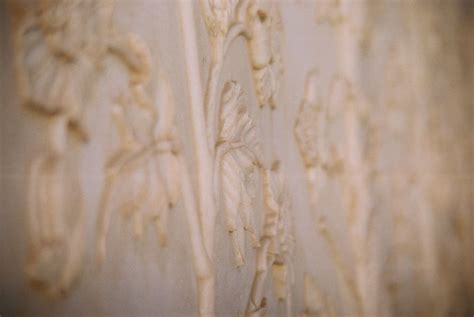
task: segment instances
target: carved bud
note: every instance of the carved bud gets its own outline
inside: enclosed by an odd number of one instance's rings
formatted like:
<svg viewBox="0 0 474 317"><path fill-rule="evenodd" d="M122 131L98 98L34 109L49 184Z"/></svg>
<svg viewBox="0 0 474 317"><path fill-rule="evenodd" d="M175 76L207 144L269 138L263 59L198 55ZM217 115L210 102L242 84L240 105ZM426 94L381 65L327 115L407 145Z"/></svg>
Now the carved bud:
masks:
<svg viewBox="0 0 474 317"><path fill-rule="evenodd" d="M272 59L271 39L270 26L271 28L270 17L266 8L259 4L254 4L249 7L248 11L250 32L251 32L251 38L249 44L252 64L254 68L259 69L264 67L270 64Z"/></svg>

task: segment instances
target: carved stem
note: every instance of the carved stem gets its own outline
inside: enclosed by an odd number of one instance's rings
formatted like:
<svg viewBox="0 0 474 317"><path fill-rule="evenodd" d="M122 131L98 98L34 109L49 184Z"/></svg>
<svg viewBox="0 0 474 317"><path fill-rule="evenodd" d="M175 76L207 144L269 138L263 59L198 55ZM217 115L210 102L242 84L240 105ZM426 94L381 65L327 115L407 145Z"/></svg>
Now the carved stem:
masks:
<svg viewBox="0 0 474 317"><path fill-rule="evenodd" d="M219 37L211 41L212 51L211 65L206 85L205 104L207 124L207 133L209 140L209 145L211 154L215 152L216 134L218 127L219 104L218 101L218 84L223 65L224 58L229 48L233 41L245 32L245 26L241 23L237 23L230 28L225 38Z"/></svg>
<svg viewBox="0 0 474 317"><path fill-rule="evenodd" d="M197 162L198 184L200 220L205 249L205 253L212 262L215 215L216 213L214 204L212 183L213 175L212 169L213 163L209 150L207 139L202 89L199 68L199 63L193 6L193 2L187 1L180 1L181 18L187 74L192 119L192 123ZM214 316L214 273L210 264L205 276L199 276L199 270L198 273L199 303L201 316ZM187 215L192 217L189 221L197 221L196 217L192 215ZM197 259L202 258L203 254L200 254ZM188 191L192 191L189 187ZM196 261L196 264L201 262Z"/></svg>
<svg viewBox="0 0 474 317"><path fill-rule="evenodd" d="M264 285L266 279L268 268L273 260L269 261L268 250L272 239L268 237L262 238L261 245L257 251L256 271L254 277L250 295L246 310L246 317L256 317L261 316L264 310L266 303L263 297Z"/></svg>
<svg viewBox="0 0 474 317"><path fill-rule="evenodd" d="M263 170L262 174L263 180L266 213L264 219L264 232L261 241L261 246L257 249L256 262L256 270L246 311L246 317L256 317L261 316L266 305L266 299L263 297L264 285L267 275L268 268L272 265L275 258L274 254L268 250L272 241L272 240L276 238L267 232L275 231L279 215L280 207L274 199L275 198L271 190L271 182L269 172L268 170Z"/></svg>
<svg viewBox="0 0 474 317"><path fill-rule="evenodd" d="M206 87L205 102L206 111L207 117L207 135L209 139L209 149L212 155L215 151L216 135L219 111L218 106L218 83L223 64L223 54L219 54L218 52L214 52L215 58L212 58L211 65L209 70L209 74Z"/></svg>
<svg viewBox="0 0 474 317"><path fill-rule="evenodd" d="M194 265L197 276L200 316L212 316L214 311L214 303L215 293L214 289L215 279L211 262L206 252L202 237L202 230L197 212L197 207L187 167L183 158L179 155L180 164L181 168L182 192L188 223L191 239Z"/></svg>
<svg viewBox="0 0 474 317"><path fill-rule="evenodd" d="M105 183L103 188L99 205L99 216L97 230L97 260L100 265L104 262L106 255L106 239L110 221L110 215L111 211L108 205L109 200L110 202L110 197L115 181L117 174L110 174L106 176Z"/></svg>

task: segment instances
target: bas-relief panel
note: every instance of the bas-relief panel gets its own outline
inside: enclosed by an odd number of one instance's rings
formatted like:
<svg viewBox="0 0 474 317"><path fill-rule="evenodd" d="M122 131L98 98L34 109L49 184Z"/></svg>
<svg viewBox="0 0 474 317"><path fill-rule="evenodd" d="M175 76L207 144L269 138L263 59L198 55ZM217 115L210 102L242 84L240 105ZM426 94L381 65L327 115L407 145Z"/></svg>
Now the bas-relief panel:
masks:
<svg viewBox="0 0 474 317"><path fill-rule="evenodd" d="M20 235L7 228L7 239L24 246L9 254L14 260L6 266L16 279L8 278L9 286L28 302L23 312L181 315L273 315L334 316L345 314L365 316L390 315L405 311L430 311L425 301L443 297L436 307L442 314L456 310L449 302L460 285L437 261L443 250L438 247L436 236L449 216L433 219L433 212L459 197L448 188L455 182L448 177L437 206L429 196L434 191L428 178L419 173L421 159L440 152L430 141L422 116L436 112L412 101L403 86L403 71L410 66L402 52L418 50L430 57L437 53L407 40L391 51L380 49L380 35L373 32L374 23L383 25L383 10L366 1L354 9L350 1L303 2L286 3L244 0L184 2L69 1L52 0L9 4L8 46L16 80L17 96L8 101L7 115L18 121L24 134L34 132L41 142L19 139L30 159L3 172L1 184L14 183L5 193L15 193L6 205L11 210L23 200ZM409 302L399 291L406 289L408 273L400 271L419 261L416 250L421 250L421 262L427 272L413 276L427 285L440 273L447 290ZM372 53L374 61L386 61L385 77L377 87L386 95L368 90L360 62ZM394 172L381 167L389 161L390 146L410 150L412 134L423 149L401 162L396 178L385 179ZM423 234L420 244L412 243L405 262L391 260L404 252L402 235L411 234L419 228ZM414 69L414 83L430 96L427 79L431 69L429 64ZM421 213L421 221L403 225L409 207ZM461 248L452 254L464 260L469 254L463 249L470 235L460 236ZM427 7L428 15L418 9L417 13L432 24L436 8ZM460 204L455 221L470 216L465 205ZM402 187L412 185L414 198L404 198ZM387 192L397 192L404 204L394 204ZM411 28L420 35L424 26L411 20ZM386 234L393 220L393 242ZM417 113L403 107L405 103L412 103ZM12 296L11 311L20 311ZM7 124L5 130L12 134L16 127ZM405 132L400 131L400 120L407 123ZM430 166L438 172L445 163ZM54 302L46 307L43 296ZM400 133L407 137L390 141Z"/></svg>

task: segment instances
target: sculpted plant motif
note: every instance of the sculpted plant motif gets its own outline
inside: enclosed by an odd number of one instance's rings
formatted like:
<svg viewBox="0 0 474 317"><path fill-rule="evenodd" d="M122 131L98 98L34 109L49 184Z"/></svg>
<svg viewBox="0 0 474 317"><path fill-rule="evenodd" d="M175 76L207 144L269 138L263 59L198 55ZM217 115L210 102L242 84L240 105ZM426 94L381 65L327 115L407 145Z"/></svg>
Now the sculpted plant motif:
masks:
<svg viewBox="0 0 474 317"><path fill-rule="evenodd" d="M317 120L318 109L306 104L312 102L317 83L313 73L309 73L307 81L306 94L296 120L295 127L295 135L306 169L307 179L313 207L318 208L318 178L324 173L329 174L336 172L342 176L343 186L342 191L345 199L346 215L352 239L353 248L355 255L355 273L352 277L341 258L338 244L334 240L330 231L325 224L324 217L320 216L319 230L327 245L337 269L342 288L346 290L354 309L357 314L362 315L370 309L371 304L368 298L369 285L373 285L377 272L368 272L368 268L372 265L369 246L371 242L370 227L372 213L366 190L367 184L367 168L363 161L363 146L364 130L363 123L367 125L366 117L367 105L362 95L356 91L349 81L339 76L334 77L328 94L324 103L326 104L324 122ZM343 131L342 137L338 134L334 134L336 130Z"/></svg>
<svg viewBox="0 0 474 317"><path fill-rule="evenodd" d="M245 1L237 0L201 0L200 5L207 28L209 37L211 63L207 80L204 105L205 105L206 117L207 133L210 143L210 152L214 151L213 144L215 140L218 127L218 82L222 68L225 55L230 45L238 36L243 34L244 30L244 25L241 17L243 8L245 8Z"/></svg>
<svg viewBox="0 0 474 317"><path fill-rule="evenodd" d="M271 108L275 107L275 95L278 90L279 79L284 71L280 51L282 28L281 18L276 4L271 2L241 0L223 1L201 0L201 6L208 31L211 51L211 63L205 91L205 108L206 112L207 134L210 141L210 152L214 150L212 145L215 141L215 134L217 130L218 113L217 94L218 81L222 69L224 58L231 44L237 37L242 36L246 38L252 69L257 97L261 107L268 104Z"/></svg>
<svg viewBox="0 0 474 317"><path fill-rule="evenodd" d="M55 297L65 294L75 280L80 270L83 252L84 224L78 166L78 162L72 161L68 153L78 150L89 138L82 119L90 89L88 84L95 75L95 69L108 49L108 36L110 26L112 7L110 1L78 1L45 0L26 4L12 4L13 11L17 16L14 24L15 34L16 71L22 103L30 111L38 114L47 124L47 139L44 152L33 159L29 176L28 206L30 237L30 251L26 271L29 281L47 294Z"/></svg>
<svg viewBox="0 0 474 317"><path fill-rule="evenodd" d="M197 186L196 193L198 197L201 231L207 257L210 261L204 277L198 274L200 315L214 315L214 292L215 276L213 268L213 253L215 222L217 211L216 205L219 200L218 183L222 183L222 199L227 218L227 223L233 243L237 265L241 265L243 261L242 251L235 238L239 227L235 218L242 218L243 227L250 235L255 245L258 245L249 216L253 198L252 179L261 165L260 151L255 146L254 129L244 108L240 106L240 88L233 82L227 83L224 89L223 103L219 104L218 99L219 80L225 56L231 44L237 37L242 36L246 39L255 79L255 89L261 106L268 104L273 108L275 104L276 76L272 69L278 69L278 76L282 71L280 54L275 50L278 46L272 39L272 23L275 22L275 28L281 26L276 19L265 20L275 12L265 11L263 2L242 0L234 1L220 1L202 0L200 8L208 31L210 50L210 65L204 91L201 86L199 57L196 53L197 41L194 14L192 3L180 2L181 15L190 99L193 132L197 165ZM236 109L230 109L231 105L235 105Z"/></svg>
<svg viewBox="0 0 474 317"><path fill-rule="evenodd" d="M26 271L31 282L53 296L64 294L68 290L80 271L84 239L84 224L77 162L71 162L67 154L75 149L72 136L76 136L76 143L83 144L89 140L82 117L90 90L90 84L106 55L114 55L126 66L129 74L129 90L121 95L114 110L114 118L119 132L121 145L108 163L105 189L102 197L98 241L100 259L105 258L105 240L109 219L108 199L116 180L124 175L129 176L134 187L130 193L132 197L121 206L122 213L135 216L135 234L140 235L143 230L143 209L152 210L147 216L157 226L161 243L166 242L166 220L168 209L176 203L179 193L177 179L181 173L174 135L171 91L164 78L160 77L159 103L164 105L159 118L144 89L150 78L151 62L148 50L142 41L132 35L122 35L113 28L112 19L113 1L59 0L45 0L21 5L13 4L14 12L18 15L15 25L16 62L19 86L24 105L44 118L48 124L48 137L46 153L38 157L32 162L28 198L29 224L31 232L31 249ZM186 204L190 209L194 208L194 198L187 195ZM144 120L137 125L141 115Z"/></svg>
<svg viewBox="0 0 474 317"><path fill-rule="evenodd" d="M247 10L247 22L246 20L247 31L246 35L248 42L249 54L252 66L252 71L258 100L260 107L267 105L274 109L276 105L275 98L277 91L279 79L283 70L282 65L279 45L281 39L277 37L282 33L281 23L278 9L275 3L260 1L253 1L249 6Z"/></svg>
<svg viewBox="0 0 474 317"><path fill-rule="evenodd" d="M157 103L161 111L158 113L153 102L144 90L150 79L151 56L145 44L135 37L129 36L127 41L122 42L127 46L116 50L129 68L129 90L120 95L114 108L112 114L118 133L120 143L117 150L112 154L105 167L105 182L100 203L98 233L98 255L100 263L105 259L106 247L106 237L109 225L112 208L110 204L114 193L119 195L117 208L125 217L133 217L135 236L139 238L143 235L147 223L153 223L156 228L161 245L165 245L167 238L167 220L169 211L177 202L180 191L179 186L180 164L177 156L179 152L173 123L174 117L174 102L171 89L162 74L158 79L158 97Z"/></svg>
<svg viewBox="0 0 474 317"><path fill-rule="evenodd" d="M294 132L297 145L305 166L308 179L308 184L311 188L311 200L315 203L318 201L316 193L321 182L322 175L321 172L328 176L335 176L341 173L343 169L343 163L337 145L331 143L329 139L329 131L334 110L331 108L332 104L323 99L319 91L319 76L317 71L314 70L309 72L306 79L304 97L297 114L294 126Z"/></svg>
<svg viewBox="0 0 474 317"><path fill-rule="evenodd" d="M255 247L259 243L253 225L253 202L256 188L255 184L263 154L256 134L255 127L249 115L243 99L241 87L238 83L232 81L225 84L222 96L219 136L216 154L216 173L220 176L221 186L216 182L214 189L222 188L223 199L227 222L227 228L230 233L234 248L235 258L237 266L241 266L244 261L241 248L238 244L237 231L237 217L239 216L244 228L250 236Z"/></svg>
<svg viewBox="0 0 474 317"><path fill-rule="evenodd" d="M279 166L279 162L275 162L271 169L264 169L262 173L264 197L265 204L263 229L257 254L256 270L246 311L246 316L261 316L264 312L266 304L266 299L264 296L264 285L269 269L271 269L275 296L280 300L286 300L288 312L291 306L290 294L291 274L290 268L291 264L291 256L294 243L293 232L293 225L290 210L290 201L286 186L284 177Z"/></svg>
<svg viewBox="0 0 474 317"><path fill-rule="evenodd" d="M201 5L203 9L204 13L205 22L209 31L209 35L213 38L225 37L234 21L235 16L237 12L237 5L239 4L239 0L201 0Z"/></svg>

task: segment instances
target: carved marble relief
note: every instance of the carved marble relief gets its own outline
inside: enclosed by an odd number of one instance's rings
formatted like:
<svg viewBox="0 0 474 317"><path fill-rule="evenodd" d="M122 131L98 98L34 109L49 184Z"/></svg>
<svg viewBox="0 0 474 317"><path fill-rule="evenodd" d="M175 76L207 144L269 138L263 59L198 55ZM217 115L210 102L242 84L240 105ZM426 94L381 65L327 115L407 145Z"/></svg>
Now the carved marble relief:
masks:
<svg viewBox="0 0 474 317"><path fill-rule="evenodd" d="M105 182L99 209L97 241L98 259L101 263L105 259L106 247L106 236L111 216L110 197L116 190L123 196L116 207L124 216L133 218L135 235L140 237L149 221L155 225L161 244L166 244L167 232L166 216L178 199L181 161L173 124L174 109L172 93L163 73L158 76L158 93L154 101L145 91L145 86L149 83L151 74L151 57L146 44L135 35L119 33L113 26L111 19L113 1L43 1L24 7L14 7L18 17L16 38L17 70L19 86L26 106L48 121L48 136L47 153L34 160L31 166L29 195L29 212L31 235L31 254L26 271L32 283L54 297L65 293L79 274L84 246L84 234L78 162L67 163L65 155L73 149L70 138L75 136L81 145L90 139L81 118L88 102L84 97L90 94L88 83L96 75L106 55L114 56L127 67L129 80L128 90L117 96L111 113L120 139L120 146L111 156L105 168ZM73 206L79 209L72 214L65 212ZM156 110L155 101L161 106L159 114ZM89 23L81 24L87 15ZM76 194L71 197L67 195L67 191Z"/></svg>
<svg viewBox="0 0 474 317"><path fill-rule="evenodd" d="M82 120L83 114L87 107L86 97L90 91L89 83L96 74L95 69L109 48L111 3L107 1L100 2L80 1L51 1L34 2L23 8L20 4L14 5L15 21L15 42L16 68L22 103L30 111L38 114L38 118L46 122L45 134L47 139L43 153L34 158L30 167L28 197L28 206L30 237L30 253L26 269L26 273L31 283L53 297L61 296L68 291L80 271L84 247L84 227L78 163L69 157L71 152L79 153L81 146L87 142L89 136Z"/></svg>
<svg viewBox="0 0 474 317"><path fill-rule="evenodd" d="M116 127L120 142L117 149L111 155L105 167L105 182L99 207L98 236L98 255L100 263L104 260L106 249L106 236L110 220L111 214L115 208L125 217L133 219L135 237L141 238L148 223L154 224L159 241L162 246L166 245L167 237L167 220L169 211L176 204L180 194L179 183L180 168L178 142L176 138L174 124L174 105L173 94L163 74L159 74L157 81L158 93L154 100L146 93L145 86L149 83L151 74L151 57L148 49L142 41L133 36L129 36L118 57L135 61L134 68L129 67L129 89L118 96L111 112ZM113 192L117 194L115 201L116 206L110 206Z"/></svg>
<svg viewBox="0 0 474 317"><path fill-rule="evenodd" d="M279 79L283 72L282 59L280 48L280 44L282 33L281 19L279 13L277 5L275 3L260 1L255 1L250 4L247 10L246 33L255 87L260 107L267 106L274 108L276 105L276 96Z"/></svg>
<svg viewBox="0 0 474 317"><path fill-rule="evenodd" d="M213 247L214 225L217 212L216 202L222 194L227 228L230 234L237 266L243 265L244 259L237 237L239 227L236 220L240 218L244 230L249 233L253 246L257 248L258 266L246 314L253 315L260 315L265 302L262 289L268 267L272 266L277 298L286 299L289 292L287 280L287 254L283 250L276 262L272 257L267 261L269 244L276 237L285 240L287 232L281 223L278 232L268 237L263 236L259 239L252 225L252 216L258 212L252 205L254 186L248 186L257 183L256 179L263 173L263 179L268 178L269 168L264 166L262 154L253 124L241 99L241 89L239 84L231 81L225 84L220 105L218 101L218 84L225 56L230 45L238 36L244 36L247 41L255 81L254 87L260 106L268 105L273 109L276 104L276 77L273 63L282 61L272 44L271 23L276 18L269 15L273 12L261 2L235 1L224 2L203 0L199 3L208 31L211 62L204 91L200 90L199 65L194 50L196 39L193 33L194 14L190 4L181 3L181 15L184 37L189 84L196 88L191 90L191 108L198 165L198 180L199 214L201 218L203 239L208 259L213 259ZM214 273L204 279L198 277L198 283L206 282L200 289L200 315L214 315ZM281 213L279 206L273 206L274 210L271 221L276 226ZM210 175L214 175L214 183L209 183Z"/></svg>
<svg viewBox="0 0 474 317"><path fill-rule="evenodd" d="M355 257L355 272L353 276L347 266L342 260L340 254L340 248L332 236L323 215L318 215L319 230L327 245L335 266L339 272L341 287L353 298L347 302L352 302L352 310L362 315L373 307L366 307L371 304L365 295L368 290L367 283L373 283L375 271L370 273L365 270L371 266L370 252L369 248L371 244L370 226L372 215L372 210L367 199L365 189L368 185L368 171L361 155L364 131L360 126L367 108L363 97L355 90L349 81L339 76L334 77L327 96L322 99L318 92L318 78L317 73L313 71L308 74L306 83L305 96L296 119L294 130L297 143L306 168L307 180L313 208L318 209L319 182L322 176L328 177L341 176L342 184L341 192L345 199L345 205L347 221L351 235ZM330 136L330 131L335 129L343 131L343 138L335 138Z"/></svg>
<svg viewBox="0 0 474 317"><path fill-rule="evenodd" d="M238 244L237 229L237 222L239 217L244 229L248 233L255 247L259 244L253 223L254 213L254 204L258 174L260 168L263 155L259 140L258 140L254 125L249 115L243 100L242 91L239 84L235 82L227 82L222 94L219 136L216 146L216 175L220 176L214 185L215 191L221 188L226 216L227 229L230 233L234 249L236 265L241 266L244 262L241 248Z"/></svg>
<svg viewBox="0 0 474 317"><path fill-rule="evenodd" d="M270 270L271 272L274 295L279 301L286 301L286 305L289 315L291 306L291 280L293 272L291 270L291 258L294 241L293 228L290 199L287 191L285 179L278 161L269 169L262 170L264 199L265 203L263 228L259 246L257 249L257 257L256 270L246 311L246 316L261 316L265 313L266 305L266 301L264 285Z"/></svg>
<svg viewBox="0 0 474 317"><path fill-rule="evenodd" d="M268 270L272 272L275 296L281 300L288 299L290 291L289 272L292 239L289 200L284 188L277 163L271 168L264 166L262 150L239 84L232 81L225 84L219 104L217 87L226 52L231 42L238 36L244 36L247 40L259 106L276 107L277 81L283 70L277 39L281 26L276 6L257 2L235 1L226 2L202 1L201 5L209 33L211 64L207 83L201 109L194 109L206 114L194 125L206 127L197 133L196 144L208 144L198 150L198 168L202 173L197 188L192 188L179 148L173 123L174 109L172 93L163 74L158 74L158 96L154 98L147 93L146 86L150 83L152 59L146 44L134 34L121 34L113 26L111 19L113 2L67 1L44 1L32 6L18 7L20 15L17 25L17 47L19 83L27 106L49 121L48 153L39 157L32 164L30 196L30 213L32 236L32 254L27 271L32 281L45 287L48 293L55 295L65 292L79 273L83 246L83 217L80 209L72 216L64 213L64 204L71 199L64 194L66 176L78 187L77 163L66 171L64 153L68 151L68 137L77 134L80 145L89 138L81 119L87 100L83 100L90 76L96 75L102 60L108 55L114 57L126 67L129 86L111 99L111 115L119 141L117 147L106 162L103 188L99 203L97 231L97 254L99 262L105 261L107 235L111 216L117 213L133 220L134 236L142 237L149 223L154 225L161 244L165 246L167 237L167 215L182 192L191 233L191 242L199 284L201 315L213 315L214 281L211 261L213 257L213 235L218 197L222 196L223 210L235 255L236 266L244 265L244 257L237 238L240 223L258 252L257 270L247 309L249 315L260 315L265 301L263 286ZM265 224L260 238L254 228L253 219L259 212L254 206L257 185L263 182L266 203ZM41 267L47 263L56 265L57 257L49 255L58 247L66 248L65 265L50 282L42 279ZM88 19L84 30L79 26L86 15ZM73 217L73 224L65 217ZM81 193L78 188L72 192Z"/></svg>
<svg viewBox="0 0 474 317"><path fill-rule="evenodd" d="M305 63L293 60L285 70L283 50L295 59L295 50L283 48L284 30L278 2L259 0L210 0L170 2L178 25L172 24L184 60L174 64L172 76L154 63L160 59L152 54L161 38L146 37L163 24L146 22L131 34L114 20L114 0L40 0L11 2L14 37L15 72L20 102L40 128L39 153L35 153L25 174L28 230L28 251L25 268L28 283L54 299L68 294L88 263L86 250L92 250L99 265L107 261L107 250L114 241L112 227L114 216L128 220L132 230L119 233L127 238L144 239L151 227L161 247L172 245L175 229L168 221L170 214L186 220L187 228L178 231L185 259L176 265L194 269L190 275L175 281L168 264L155 266L159 276L184 285L171 290L163 288L163 300L175 295L180 302L195 296L199 316L232 315L218 306L227 300L220 290L222 274L241 279L247 288L238 292L238 314L249 316L301 313L304 317L348 314L356 316L385 316L404 312L403 293L411 294L437 287L423 312L458 313L448 305L463 289L450 270L455 260L441 259L440 232L456 236L453 259L470 259L469 245L469 199L452 189L461 183L458 168L467 166L463 148L456 147L455 159L441 152L450 152L447 138L465 135L444 125L444 116L463 117L463 108L456 114L434 107L437 94L431 92L431 77L443 77L436 64L444 51L431 31L416 32L376 62L385 61L384 76L360 72L372 50L380 44L372 35L379 24L377 7L365 3L353 8L350 0L333 0L296 4L316 9L309 19L313 28L306 38L300 33L287 43L299 43L317 33L325 41L302 48L306 57L328 44L329 55L310 58L335 64L322 72L294 67ZM105 158L104 166L88 156L88 144L100 138L85 119L100 113L107 113L100 131L115 136L114 148L97 151ZM95 108L97 82L112 59L127 83L101 99L101 111ZM81 171L82 161L102 171L97 198L82 194L85 178ZM248 54L248 66L222 74L228 62L233 43ZM399 12L413 30L430 27L433 16ZM307 73L300 105L298 92L279 86L302 75L300 71ZM414 278L420 285L411 293L407 291L405 267L412 269ZM365 77L383 78L382 89L366 86ZM295 233L294 220L313 219L315 227L299 224ZM287 142L284 135L290 134L284 120L292 121L294 138ZM312 243L322 243L323 254L307 255L314 251ZM303 20L287 27L297 31L309 25ZM95 229L94 245L89 249L87 233ZM377 229L385 212L391 224ZM307 185L309 198L294 192ZM382 307L389 301L399 304L398 310ZM404 156L390 161L388 153L398 152ZM227 251L233 265L218 256ZM394 238L379 235L387 227ZM291 10L285 20L301 17ZM136 17L130 16L130 29L135 29ZM287 149L296 149L299 155L282 153ZM441 215L456 209L461 210L454 216ZM456 105L458 90L448 102ZM301 210L307 198L311 211ZM419 212L421 219L413 219L412 210ZM194 291L181 298L183 288ZM335 275L319 279L321 272ZM434 37L421 40L424 33ZM119 2L125 9L130 2ZM434 283L439 274L442 284ZM397 166L392 171L384 164ZM224 227L223 237L218 224Z"/></svg>

